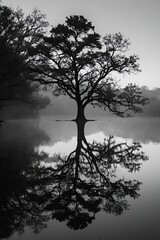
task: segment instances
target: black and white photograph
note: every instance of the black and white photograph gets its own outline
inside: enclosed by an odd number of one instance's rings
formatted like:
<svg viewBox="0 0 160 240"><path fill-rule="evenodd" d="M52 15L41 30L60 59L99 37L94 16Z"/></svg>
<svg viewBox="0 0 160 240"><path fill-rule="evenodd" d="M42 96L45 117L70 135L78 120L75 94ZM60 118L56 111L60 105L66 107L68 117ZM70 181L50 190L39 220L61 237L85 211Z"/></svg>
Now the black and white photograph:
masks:
<svg viewBox="0 0 160 240"><path fill-rule="evenodd" d="M160 240L160 234L160 0L0 0L0 240L128 240Z"/></svg>

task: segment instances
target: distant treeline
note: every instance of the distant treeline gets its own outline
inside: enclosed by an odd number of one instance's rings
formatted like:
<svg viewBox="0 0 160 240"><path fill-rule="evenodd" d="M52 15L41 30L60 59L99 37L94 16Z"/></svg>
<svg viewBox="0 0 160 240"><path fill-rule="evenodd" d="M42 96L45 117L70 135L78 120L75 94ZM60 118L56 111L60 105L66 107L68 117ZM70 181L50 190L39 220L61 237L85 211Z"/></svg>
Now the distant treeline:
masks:
<svg viewBox="0 0 160 240"><path fill-rule="evenodd" d="M64 96L56 97L52 96L51 92L48 97L51 99L51 104L47 106L47 103L46 105L44 100L44 99L34 106L29 104L20 103L20 102L16 104L11 104L6 108L5 108L3 112L7 118L13 118L15 119L20 118L33 117L38 115L39 109L40 111L40 115L55 116L53 117L61 116L65 118L66 116L69 117L74 117L76 113L76 106L74 102L70 99ZM143 107L143 112L134 115L134 116L145 117L143 116L154 117L160 117L160 88L149 89L148 87L141 87L142 95L143 95L148 98L149 98L150 102L148 104ZM113 114L108 111L104 111L98 108L92 108L92 106L89 106L86 110L86 115L91 118L94 117L94 118L103 117L110 117L114 116ZM38 97L37 95L37 99L38 101ZM40 110L42 108L44 110Z"/></svg>
<svg viewBox="0 0 160 240"><path fill-rule="evenodd" d="M64 117L69 116L75 116L76 112L76 107L75 102L64 96L56 97L54 97L50 95L51 103L51 105L47 106L44 110L40 111L41 115L54 116L60 116ZM160 115L160 88L149 89L148 87L144 86L140 88L142 92L142 95L148 98L149 99L149 103L141 108L144 110L140 113L134 114L134 116L142 117L146 116L151 117L159 117ZM91 118L94 117L94 118L105 117L110 117L114 116L113 114L108 111L104 111L98 108L92 108L92 106L88 106L86 110L86 115Z"/></svg>
<svg viewBox="0 0 160 240"><path fill-rule="evenodd" d="M140 116L144 116L159 117L160 115L160 88L155 88L151 90L147 87L143 87L141 88L142 92L142 96L143 95L148 98L149 98L150 102L146 105L143 108L143 112L137 115Z"/></svg>

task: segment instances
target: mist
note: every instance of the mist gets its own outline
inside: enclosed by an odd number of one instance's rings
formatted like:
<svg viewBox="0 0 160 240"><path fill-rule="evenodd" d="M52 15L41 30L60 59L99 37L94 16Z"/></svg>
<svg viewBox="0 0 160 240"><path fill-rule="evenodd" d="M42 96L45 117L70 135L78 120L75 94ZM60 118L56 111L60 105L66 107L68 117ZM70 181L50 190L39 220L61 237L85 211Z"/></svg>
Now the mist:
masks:
<svg viewBox="0 0 160 240"><path fill-rule="evenodd" d="M77 109L76 104L74 101L65 96L62 96L56 97L52 95L47 93L51 101L49 105L44 109L40 110L40 116L46 116L70 119L74 118L76 114ZM160 88L150 89L147 87L141 87L140 90L142 91L142 95L148 98L149 99L149 103L142 107L142 111L141 113L133 114L134 117L159 117L160 115ZM88 107L87 105L86 111L85 113L87 118L94 119L98 119L110 117L114 117L115 115L107 110L99 109L98 107L93 108L90 104Z"/></svg>

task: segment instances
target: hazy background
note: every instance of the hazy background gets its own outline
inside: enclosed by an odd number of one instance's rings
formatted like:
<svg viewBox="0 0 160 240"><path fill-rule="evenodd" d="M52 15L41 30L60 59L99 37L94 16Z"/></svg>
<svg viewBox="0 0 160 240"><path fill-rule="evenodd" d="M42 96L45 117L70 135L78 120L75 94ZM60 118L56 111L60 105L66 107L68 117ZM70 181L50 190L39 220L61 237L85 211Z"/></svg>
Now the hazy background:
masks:
<svg viewBox="0 0 160 240"><path fill-rule="evenodd" d="M63 96L57 97L53 97L51 93L49 94L51 101L50 105L40 111L40 115L43 116L53 116L61 118L65 118L69 119L76 116L76 103L67 97ZM143 108L143 112L141 113L136 114L133 116L144 117L160 117L160 90L159 88L155 89L150 89L146 87L141 88L141 89L143 96L144 96L150 99L150 100L149 104L145 105ZM92 106L88 106L86 109L86 116L90 118L99 118L97 119L116 116L107 110L105 111L98 108L93 108Z"/></svg>
<svg viewBox="0 0 160 240"><path fill-rule="evenodd" d="M117 79L122 87L130 82L135 83L142 87L143 96L144 95L150 98L150 103L143 108L144 112L135 116L153 116L155 117L160 116L160 82L159 78L160 72L159 68L160 62L159 58L160 50L160 30L159 26L160 20L160 0L134 0L136 1L128 0L101 0L97 1L87 0L44 0L46 1L38 0L3 0L2 3L14 8L20 7L26 14L30 13L36 7L46 14L47 19L51 25L55 26L59 23L63 23L66 17L75 14L84 15L87 19L93 23L97 32L103 36L110 33L121 32L124 36L130 40L131 44L130 49L130 53L138 54L140 58L140 66L141 72L135 75L125 75L120 78L122 79ZM47 108L40 111L40 115L54 116L61 118L71 118L76 116L76 104L68 98L61 96L57 98L52 96L52 93L44 93L51 98L51 103ZM10 106L3 112L6 118L15 118L13 119L37 116L35 112L28 107L18 103L18 106ZM110 113L102 111L97 108L93 110L91 106L86 109L86 116L91 118L112 116Z"/></svg>
<svg viewBox="0 0 160 240"><path fill-rule="evenodd" d="M16 9L17 5L27 14L31 12L35 6L45 13L50 24L54 26L65 21L65 17L75 14L83 15L90 21L92 21L97 32L103 36L110 33L121 32L124 36L130 40L131 44L130 48L131 52L137 54L140 58L140 67L142 72L137 75L126 76L122 79L121 84L124 85L130 81L135 82L141 86L147 86L151 88L160 87L160 82L159 78L160 72L159 68L160 62L159 58L160 48L159 41L160 43L160 30L159 26L160 20L160 0L100 0L97 1L89 0L26 0L4 0L1 2Z"/></svg>

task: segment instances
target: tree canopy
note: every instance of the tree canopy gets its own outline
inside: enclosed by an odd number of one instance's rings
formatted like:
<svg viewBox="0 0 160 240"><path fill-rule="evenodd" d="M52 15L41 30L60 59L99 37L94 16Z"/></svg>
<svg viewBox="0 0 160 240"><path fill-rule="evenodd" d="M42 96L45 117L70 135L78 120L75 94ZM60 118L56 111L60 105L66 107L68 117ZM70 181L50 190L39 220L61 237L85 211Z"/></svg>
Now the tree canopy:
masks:
<svg viewBox="0 0 160 240"><path fill-rule="evenodd" d="M37 61L31 66L31 70L37 73L35 80L43 84L53 86L53 94L57 96L62 94L67 95L77 103L77 115L76 119L85 119L84 109L90 103L93 107L97 106L104 109L108 108L110 111L119 116L127 116L132 112L140 112L142 106L148 102L147 98L141 96L141 92L138 86L130 84L124 88L120 88L116 83L115 78L120 75L127 73L136 73L140 71L138 62L139 58L135 55L129 55L127 54L130 43L128 39L125 39L121 33L109 34L102 38L99 34L95 32L95 27L87 19L82 16L75 15L66 18L65 24L59 24L51 29L49 36L44 35L43 40L35 47L30 48L30 54L33 56L37 56Z"/></svg>
<svg viewBox="0 0 160 240"><path fill-rule="evenodd" d="M42 97L37 93L38 87L38 83L29 80L34 78L34 74L28 72L27 67L33 60L28 53L31 46L36 46L41 40L41 34L44 34L48 25L47 21L45 20L45 16L40 11L36 9L30 14L26 16L23 14L22 9L14 10L6 6L0 5L0 108L5 106L12 101L22 101L26 103L32 103L32 107L35 108L35 106L40 106L42 101L44 100L45 104L42 105L46 105L48 103L47 99L42 99Z"/></svg>

